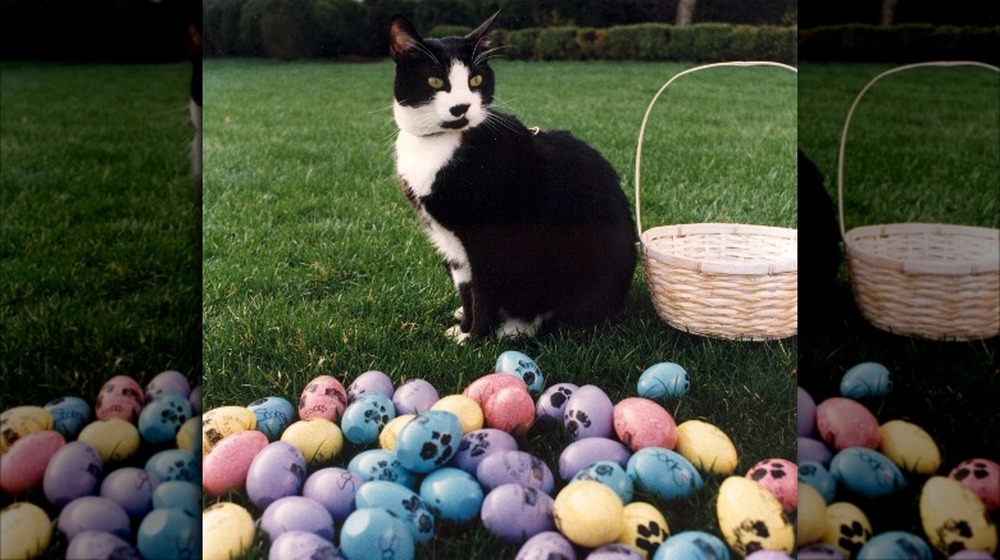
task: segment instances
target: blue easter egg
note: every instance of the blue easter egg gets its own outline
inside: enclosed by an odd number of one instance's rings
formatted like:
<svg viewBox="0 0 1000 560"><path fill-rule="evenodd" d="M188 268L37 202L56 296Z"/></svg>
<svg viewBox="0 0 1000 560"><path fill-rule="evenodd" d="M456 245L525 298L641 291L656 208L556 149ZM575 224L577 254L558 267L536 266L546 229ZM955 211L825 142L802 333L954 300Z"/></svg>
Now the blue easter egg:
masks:
<svg viewBox="0 0 1000 560"><path fill-rule="evenodd" d="M67 441L75 440L82 428L88 424L93 416L91 408L86 401L81 398L73 396L66 396L51 401L43 406L52 416L53 429L63 435Z"/></svg>
<svg viewBox="0 0 1000 560"><path fill-rule="evenodd" d="M537 394L541 393L544 386L544 377L539 367L535 361L526 355L517 351L509 350L502 353L498 358L495 365L494 371L500 373L509 373L518 377L524 381L529 391L533 394Z"/></svg>
<svg viewBox="0 0 1000 560"><path fill-rule="evenodd" d="M182 395L171 393L164 393L147 402L140 413L138 420L138 429L144 440L154 445L158 445L174 440L181 427L192 415L191 405L186 395Z"/></svg>
<svg viewBox="0 0 1000 560"><path fill-rule="evenodd" d="M345 520L340 533L340 548L343 555L352 560L382 560L387 557L396 560L412 560L415 555L415 543L410 530L404 522L385 508L366 508L356 510Z"/></svg>
<svg viewBox="0 0 1000 560"><path fill-rule="evenodd" d="M478 516L484 499L484 492L482 487L472 475L460 469L448 467L430 472L421 483L419 494L426 505L436 517L453 522L463 523L468 522Z"/></svg>
<svg viewBox="0 0 1000 560"><path fill-rule="evenodd" d="M934 558L931 548L923 539L911 533L903 531L889 531L874 536L863 545L857 554L856 560L930 560Z"/></svg>
<svg viewBox="0 0 1000 560"><path fill-rule="evenodd" d="M662 362L648 368L641 374L637 383L638 396L654 400L665 396L670 397L678 397L686 395L691 387L687 371L678 364L670 362Z"/></svg>
<svg viewBox="0 0 1000 560"><path fill-rule="evenodd" d="M201 515L202 511L201 505L202 489L200 485L193 482L182 480L171 480L158 485L152 495L152 505L154 509L177 508L196 516Z"/></svg>
<svg viewBox="0 0 1000 560"><path fill-rule="evenodd" d="M841 380L840 391L842 396L856 399L868 397L885 396L891 392L893 385L891 373L884 365L874 362L864 362L854 366L847 370Z"/></svg>
<svg viewBox="0 0 1000 560"><path fill-rule="evenodd" d="M144 468L159 479L161 483L173 480L180 480L197 483L201 482L201 474L200 470L201 458L188 451L177 449L168 449L155 454L147 460Z"/></svg>
<svg viewBox="0 0 1000 560"><path fill-rule="evenodd" d="M836 480L832 475L821 463L814 461L804 461L798 464L798 481L812 486L827 504L832 503L835 497L836 491Z"/></svg>
<svg viewBox="0 0 1000 560"><path fill-rule="evenodd" d="M415 473L426 473L443 466L456 454L463 435L462 426L457 416L451 412L439 410L429 410L419 414L402 428L396 439L396 454L403 467Z"/></svg>
<svg viewBox="0 0 1000 560"><path fill-rule="evenodd" d="M395 451L391 451L380 449L371 449L359 453L352 458L348 464L348 470L363 482L374 480L383 480L398 483L412 489L416 487L417 483L416 475L401 464Z"/></svg>
<svg viewBox="0 0 1000 560"><path fill-rule="evenodd" d="M137 549L144 558L184 559L200 557L202 548L201 543L201 515L195 515L178 508L153 509L145 516L138 529L137 538Z"/></svg>
<svg viewBox="0 0 1000 560"><path fill-rule="evenodd" d="M345 438L356 445L368 445L377 441L383 427L395 417L395 408L390 398L378 393L363 394L348 405L341 418L341 428Z"/></svg>
<svg viewBox="0 0 1000 560"><path fill-rule="evenodd" d="M648 447L639 450L630 457L626 466L626 470L637 488L663 500L671 500L689 496L702 487L703 483L702 477L691 463L678 453L661 447Z"/></svg>
<svg viewBox="0 0 1000 560"><path fill-rule="evenodd" d="M592 480L602 483L612 489L621 499L624 504L628 504L633 500L634 485L633 481L624 468L615 461L599 461L580 471L569 481Z"/></svg>
<svg viewBox="0 0 1000 560"><path fill-rule="evenodd" d="M363 484L356 493L355 501L357 509L372 508L384 508L406 522L416 543L428 542L434 535L435 518L427 506L416 492L404 486L395 483L384 481L370 481Z"/></svg>
<svg viewBox="0 0 1000 560"><path fill-rule="evenodd" d="M728 548L722 540L712 534L700 531L689 530L677 533L667 538L656 550L653 556L653 560L729 560L730 556Z"/></svg>
<svg viewBox="0 0 1000 560"><path fill-rule="evenodd" d="M906 486L905 478L897 466L889 459L879 452L863 447L851 447L838 452L832 459L830 465L830 472L839 483L852 492L870 498L875 498L890 495Z"/></svg>
<svg viewBox="0 0 1000 560"><path fill-rule="evenodd" d="M286 428L297 419L296 407L289 401L281 397L269 396L254 401L246 407L256 416L256 428L267 436L269 443L278 440Z"/></svg>

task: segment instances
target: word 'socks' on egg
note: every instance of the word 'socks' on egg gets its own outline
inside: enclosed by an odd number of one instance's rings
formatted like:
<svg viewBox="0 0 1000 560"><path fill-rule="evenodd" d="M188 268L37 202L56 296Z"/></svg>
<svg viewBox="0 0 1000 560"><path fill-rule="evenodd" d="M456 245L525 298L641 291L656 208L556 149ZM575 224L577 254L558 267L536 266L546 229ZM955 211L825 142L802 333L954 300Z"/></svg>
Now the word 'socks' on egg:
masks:
<svg viewBox="0 0 1000 560"><path fill-rule="evenodd" d="M949 474L949 478L959 481L968 488L982 500L988 511L993 512L1000 509L1000 464L985 458L977 458L963 461L954 467Z"/></svg>
<svg viewBox="0 0 1000 560"><path fill-rule="evenodd" d="M70 440L74 439L83 427L91 421L92 413L89 404L80 397L68 396L55 399L45 404L43 408L51 414L54 429Z"/></svg>
<svg viewBox="0 0 1000 560"><path fill-rule="evenodd" d="M202 512L202 527L204 538L203 560L228 560L232 558L240 557L252 546L256 528L254 521L249 512L240 505L230 502L220 502L209 506Z"/></svg>
<svg viewBox="0 0 1000 560"><path fill-rule="evenodd" d="M613 416L614 406L611 400L603 390L594 385L583 385L576 390L567 404L564 413L564 426L569 437L574 440L592 437L611 437L613 433Z"/></svg>
<svg viewBox="0 0 1000 560"><path fill-rule="evenodd" d="M818 430L823 440L834 449L838 451L854 446L876 449L879 443L878 422L874 415L864 406L854 400L842 397L831 397L821 402L817 408L817 424Z"/></svg>
<svg viewBox="0 0 1000 560"><path fill-rule="evenodd" d="M710 472L718 475L727 476L733 473L738 463L738 455L735 446L728 436L718 426L699 420L689 420L677 426L677 443L675 450L697 468L705 472Z"/></svg>
<svg viewBox="0 0 1000 560"><path fill-rule="evenodd" d="M236 432L255 429L257 420L253 412L246 407L234 406L223 406L205 412L202 417L202 453L207 454L217 442L226 436Z"/></svg>
<svg viewBox="0 0 1000 560"><path fill-rule="evenodd" d="M717 513L721 532L731 547L744 556L761 549L776 550L791 553L795 544L795 530L784 516L781 503L761 485L745 477L732 476L724 480L720 487L717 502Z"/></svg>
<svg viewBox="0 0 1000 560"><path fill-rule="evenodd" d="M703 481L701 476L690 462L679 454L664 448L650 447L639 450L628 459L626 471L634 481L637 489L644 491L662 500L672 500L690 496L702 487Z"/></svg>
<svg viewBox="0 0 1000 560"><path fill-rule="evenodd" d="M941 456L937 446L930 434L915 424L901 420L892 420L881 425L878 430L880 440L879 451L887 457L902 470L926 476L930 476L936 473L941 464Z"/></svg>
<svg viewBox="0 0 1000 560"><path fill-rule="evenodd" d="M530 392L537 395L542 392L544 385L544 377L539 367L535 361L523 353L510 350L512 351L506 351L499 356L495 365L495 371L512 374L521 379L525 384Z"/></svg>
<svg viewBox="0 0 1000 560"><path fill-rule="evenodd" d="M256 420L256 429L265 434L270 442L276 441L288 426L297 419L296 410L293 404L282 397L270 396L252 401L246 408L255 414Z"/></svg>
<svg viewBox="0 0 1000 560"><path fill-rule="evenodd" d="M956 480L940 476L934 476L927 480L922 489L919 504L921 522L925 533L932 546L943 554L948 555L964 550L981 550L993 554L997 549L997 530L983 503L972 491Z"/></svg>
<svg viewBox="0 0 1000 560"><path fill-rule="evenodd" d="M320 375L310 381L302 391L298 405L299 419L321 418L337 423L348 404L347 393L340 381L330 375Z"/></svg>
<svg viewBox="0 0 1000 560"><path fill-rule="evenodd" d="M676 446L678 437L676 432L677 426L672 416L660 405L648 399L637 397L630 397L620 401L613 407L613 423L615 431L620 441L634 451L646 447L661 447L673 450Z"/></svg>

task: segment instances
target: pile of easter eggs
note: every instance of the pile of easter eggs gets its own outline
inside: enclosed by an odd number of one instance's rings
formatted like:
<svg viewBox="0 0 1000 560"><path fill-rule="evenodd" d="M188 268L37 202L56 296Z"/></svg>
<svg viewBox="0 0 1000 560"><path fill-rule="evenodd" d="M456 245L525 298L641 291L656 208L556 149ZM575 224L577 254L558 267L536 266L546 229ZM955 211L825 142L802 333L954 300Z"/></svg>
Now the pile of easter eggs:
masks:
<svg viewBox="0 0 1000 560"><path fill-rule="evenodd" d="M126 558L181 557L201 550L201 534L198 514L201 508L200 461L194 447L200 424L200 386L193 390L185 376L171 369L154 376L144 389L133 377L115 376L103 384L93 406L76 395L59 398L42 406L28 405L6 409L0 416L2 463L0 467L0 490L14 502L0 512L3 538L0 544L0 559L32 558L47 553L56 539L64 538L67 544L65 558ZM59 534L53 535L53 518Z"/></svg>
<svg viewBox="0 0 1000 560"><path fill-rule="evenodd" d="M280 396L263 397L245 406L223 406L204 412L202 433L203 489L211 504L203 510L204 559L243 557L259 542L257 528L265 534L269 558L414 558L442 522L459 525L476 524L505 542L520 546L517 558L580 558L729 559L730 548L753 560L790 557L796 535L788 516L796 509L795 464L782 458L763 461L741 476L733 474L738 461L736 447L720 428L696 418L679 424L656 399L685 395L691 384L682 366L666 362L649 367L638 380L637 394L614 403L598 386L557 383L546 388L543 374L533 359L517 351L500 354L493 371L470 382L460 394L441 395L427 380L411 379L396 386L382 371L367 371L346 386L333 376L321 375L307 383L295 405ZM722 535L690 530L671 535L666 517L654 504L634 499L638 494L660 502L689 498L702 491L706 473L723 479L716 504ZM562 429L569 442L552 465L518 447L521 436Z"/></svg>
<svg viewBox="0 0 1000 560"><path fill-rule="evenodd" d="M799 488L798 525L799 559L853 559L862 560L909 558L931 560L936 552L950 559L991 560L997 550L997 530L989 515L1000 507L1000 465L986 458L965 458L945 464L933 437L920 426L898 418L882 422L863 403L863 399L888 396L893 387L890 371L879 363L865 362L846 370L840 385L840 394L817 402L803 388L798 388L798 468ZM897 496L912 485L918 483L920 525L924 528L922 536L906 531L888 531L874 535L871 521L857 503Z"/></svg>

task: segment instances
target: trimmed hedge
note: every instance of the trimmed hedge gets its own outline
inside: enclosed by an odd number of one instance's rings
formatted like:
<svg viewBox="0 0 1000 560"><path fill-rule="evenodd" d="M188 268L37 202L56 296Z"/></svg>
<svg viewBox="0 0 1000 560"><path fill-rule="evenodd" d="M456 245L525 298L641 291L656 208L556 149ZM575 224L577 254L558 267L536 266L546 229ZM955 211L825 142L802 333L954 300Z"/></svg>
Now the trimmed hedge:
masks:
<svg viewBox="0 0 1000 560"><path fill-rule="evenodd" d="M908 63L932 60L971 60L995 64L1000 63L1000 27L976 27L936 26L928 24L906 24L887 26L850 24L802 30L799 34L799 57L803 60L857 62Z"/></svg>

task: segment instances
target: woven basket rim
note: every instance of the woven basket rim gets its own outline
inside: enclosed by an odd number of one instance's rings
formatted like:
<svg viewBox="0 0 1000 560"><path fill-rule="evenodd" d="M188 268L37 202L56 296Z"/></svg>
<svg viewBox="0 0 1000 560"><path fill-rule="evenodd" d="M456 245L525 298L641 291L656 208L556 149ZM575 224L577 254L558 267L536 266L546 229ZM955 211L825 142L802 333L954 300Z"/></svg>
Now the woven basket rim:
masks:
<svg viewBox="0 0 1000 560"><path fill-rule="evenodd" d="M1000 229L974 226L931 223L900 223L863 226L851 229L844 234L844 243L851 256L873 266L895 270L906 273L940 275L974 275L1000 272ZM990 254L997 255L995 258L958 260L954 261L920 260L879 255L859 245L858 240L864 237L918 236L936 236L941 243L952 243L957 236L962 236L964 245L968 243L969 238L978 238L981 242L993 245L994 249Z"/></svg>
<svg viewBox="0 0 1000 560"><path fill-rule="evenodd" d="M660 226L648 229L640 237L640 242L643 248L643 254L671 266L705 273L747 276L764 276L797 272L797 251L792 251L793 259L764 259L758 254L749 255L747 260L737 262L726 260L698 259L686 256L681 253L664 251L654 245L653 240L664 237L675 237L725 234L743 237L769 237L785 240L797 244L797 230L792 228L742 224L716 223L697 223Z"/></svg>

